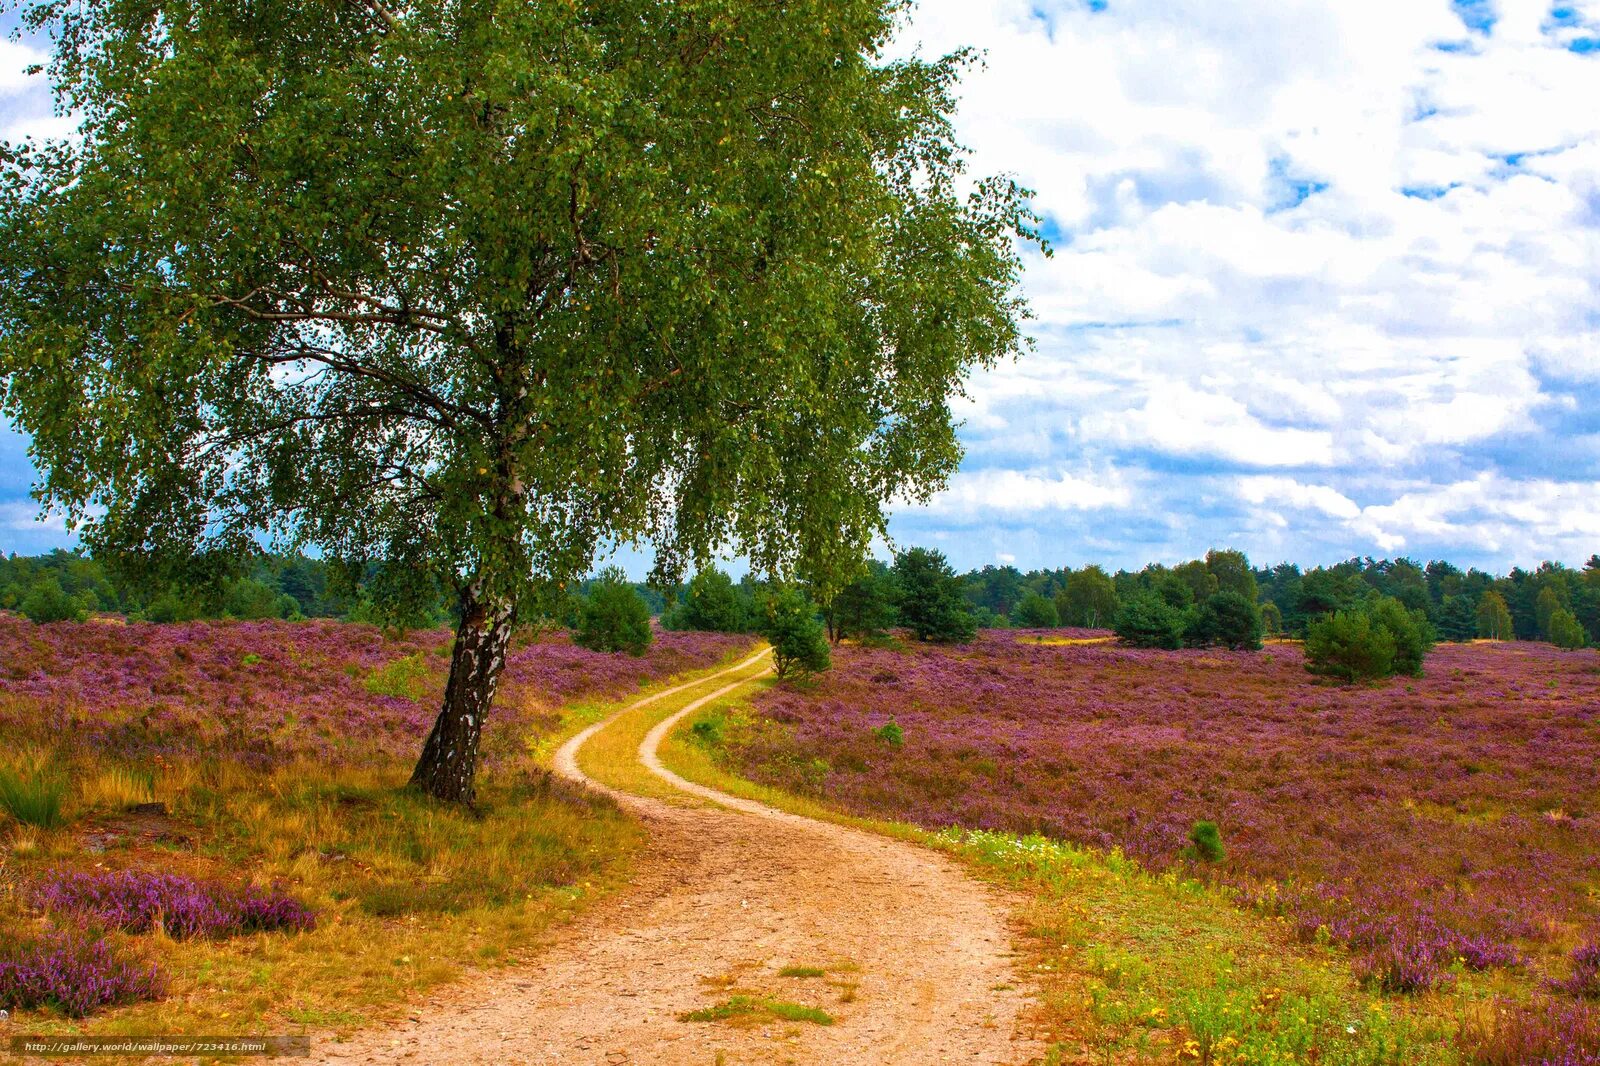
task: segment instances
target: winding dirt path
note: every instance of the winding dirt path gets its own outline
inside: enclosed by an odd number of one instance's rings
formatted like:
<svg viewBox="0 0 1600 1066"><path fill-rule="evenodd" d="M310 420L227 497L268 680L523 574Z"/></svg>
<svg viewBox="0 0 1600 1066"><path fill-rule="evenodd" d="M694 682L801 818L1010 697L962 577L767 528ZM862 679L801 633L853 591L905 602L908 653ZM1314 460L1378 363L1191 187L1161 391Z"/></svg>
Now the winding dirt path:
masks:
<svg viewBox="0 0 1600 1066"><path fill-rule="evenodd" d="M941 1063L1021 1064L1037 1060L1044 1048L1025 1033L1029 1002L1012 967L1003 896L968 877L949 858L911 844L778 811L683 780L661 765L656 749L680 719L752 680L752 660L645 699L617 715L698 686L709 690L651 730L638 752L646 767L677 789L711 803L683 806L616 792L589 779L578 766L577 751L611 719L574 736L555 756L556 773L611 793L645 822L651 838L631 888L580 918L525 967L449 988L435 996L404 1028L362 1032L347 1044L318 1044L317 1059L329 1063L521 1063L557 1066L812 1064L820 1066L923 1066ZM830 1026L759 1013L730 1021L683 1021L682 1014L723 1004L733 996L820 1008L835 1020ZM822 975L781 976L791 966Z"/></svg>

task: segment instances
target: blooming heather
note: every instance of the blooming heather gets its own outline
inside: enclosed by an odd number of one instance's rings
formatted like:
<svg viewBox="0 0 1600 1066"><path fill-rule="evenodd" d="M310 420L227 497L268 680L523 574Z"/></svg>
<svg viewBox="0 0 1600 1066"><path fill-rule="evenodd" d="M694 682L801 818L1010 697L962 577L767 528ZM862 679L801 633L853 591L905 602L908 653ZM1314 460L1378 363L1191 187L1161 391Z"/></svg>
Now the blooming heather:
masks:
<svg viewBox="0 0 1600 1066"><path fill-rule="evenodd" d="M240 888L179 875L130 870L92 873L54 873L33 889L32 903L51 914L68 915L132 933L149 932L158 922L167 934L177 939L196 937L217 938L253 932L309 930L316 924L311 910L282 892L251 887Z"/></svg>
<svg viewBox="0 0 1600 1066"><path fill-rule="evenodd" d="M225 755L259 767L305 757L328 761L369 758L374 754L413 758L437 711L448 665L449 632L434 629L391 638L372 626L326 621L197 622L171 625L102 623L38 625L13 617L0 617L0 729L9 738L54 744L63 739L123 757ZM512 648L484 745L491 758L497 744L514 744L526 730L553 723L556 708L574 699L618 697L647 682L712 663L749 642L745 637L700 633L660 633L648 654L639 658L586 651L560 634L546 634ZM414 699L372 691L363 683L373 672L409 655L426 664L426 682Z"/></svg>
<svg viewBox="0 0 1600 1066"><path fill-rule="evenodd" d="M1572 972L1569 978L1558 986L1574 995L1600 1000L1600 936L1579 946L1572 954Z"/></svg>
<svg viewBox="0 0 1600 1066"><path fill-rule="evenodd" d="M165 981L157 967L125 955L104 939L92 939L74 930L47 933L32 939L0 939L0 1009L54 1007L76 1018L104 1007L160 998L165 992Z"/></svg>
<svg viewBox="0 0 1600 1066"><path fill-rule="evenodd" d="M1217 822L1228 858L1195 873L1235 887L1244 901L1285 916L1302 935L1348 944L1376 984L1422 988L1440 984L1449 969L1545 963L1562 973L1544 939L1589 912L1591 887L1600 876L1600 816L1593 769L1600 764L1600 661L1532 643L1442 646L1429 658L1424 677L1355 688L1324 685L1306 674L1298 647L1277 644L1259 652L1133 650L1111 644L1042 644L998 630L963 648L843 649L833 672L807 691L775 687L755 701L760 715L779 725L732 734L731 757L746 775L780 786L812 788L854 812L942 826L1033 832L1125 853L1154 869L1181 864L1191 828L1200 819ZM891 719L903 729L903 746L884 745L872 733Z"/></svg>

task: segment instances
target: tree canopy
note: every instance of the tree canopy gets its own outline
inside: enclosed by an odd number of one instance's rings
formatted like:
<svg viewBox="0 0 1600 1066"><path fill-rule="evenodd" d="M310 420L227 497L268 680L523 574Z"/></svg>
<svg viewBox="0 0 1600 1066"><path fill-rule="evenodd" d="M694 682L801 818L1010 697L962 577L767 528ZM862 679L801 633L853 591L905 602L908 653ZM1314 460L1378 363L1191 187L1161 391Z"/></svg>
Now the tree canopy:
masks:
<svg viewBox="0 0 1600 1066"><path fill-rule="evenodd" d="M1025 191L1006 180L968 177L949 122L963 57L887 59L903 4L890 0L502 3L297 4L274 0L45 0L23 6L25 24L54 38L50 71L61 106L83 116L81 141L6 146L0 184L0 357L5 411L32 436L42 501L69 514L96 552L135 565L247 555L261 539L366 568L377 604L396 610L452 593L462 618L446 702L416 783L441 797L470 800L476 740L515 618L552 602L608 542L649 543L663 580L727 547L764 572L848 574L831 559L883 532L885 500L937 491L959 459L949 400L967 372L1021 348L1018 238L1035 234Z"/></svg>

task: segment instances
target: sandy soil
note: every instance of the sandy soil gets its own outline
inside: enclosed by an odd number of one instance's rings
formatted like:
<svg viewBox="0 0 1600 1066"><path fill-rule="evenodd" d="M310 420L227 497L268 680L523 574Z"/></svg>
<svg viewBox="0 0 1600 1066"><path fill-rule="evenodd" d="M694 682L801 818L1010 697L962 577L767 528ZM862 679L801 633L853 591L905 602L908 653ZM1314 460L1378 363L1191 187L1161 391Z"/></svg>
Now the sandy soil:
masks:
<svg viewBox="0 0 1600 1066"><path fill-rule="evenodd" d="M676 721L744 681L708 692L653 730L639 751L647 767L674 786L716 804L683 806L614 793L647 824L651 841L630 889L580 918L525 967L450 987L425 1004L400 1028L360 1032L347 1044L318 1041L314 1058L327 1063L524 1063L556 1066L808 1064L882 1066L951 1063L1018 1064L1036 1060L1044 1048L1026 1033L1030 1001L1010 957L1007 901L997 891L966 876L952 860L914 845L777 811L682 780L661 767L654 750ZM737 994L822 1008L837 1020L831 1026L754 1016L737 1022L680 1021L683 1013L714 1006ZM556 772L596 787L577 767L576 751L600 725L574 737L557 755ZM821 977L781 977L784 967L823 968Z"/></svg>

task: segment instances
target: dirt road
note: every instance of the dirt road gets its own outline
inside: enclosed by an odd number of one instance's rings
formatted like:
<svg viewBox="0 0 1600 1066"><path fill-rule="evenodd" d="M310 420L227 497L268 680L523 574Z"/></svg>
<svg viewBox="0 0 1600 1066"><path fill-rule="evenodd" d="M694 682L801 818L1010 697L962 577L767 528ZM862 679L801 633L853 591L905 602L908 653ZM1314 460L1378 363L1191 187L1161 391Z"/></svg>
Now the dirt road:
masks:
<svg viewBox="0 0 1600 1066"><path fill-rule="evenodd" d="M696 689L704 693L650 731L637 755L650 770L682 792L710 802L686 806L613 792L648 825L651 841L631 888L579 919L525 967L451 987L436 996L401 1028L362 1032L346 1045L318 1043L317 1058L330 1063L526 1063L556 1066L810 1064L821 1066L926 1066L941 1063L1013 1064L1034 1061L1044 1049L1025 1035L1028 997L1012 968L1004 897L966 876L951 859L911 844L784 813L685 781L661 766L655 748L679 719L747 681L754 659L641 702L616 717L649 712L645 706ZM556 773L601 789L578 768L577 752L609 720L574 737L555 757ZM710 1021L683 1020L682 1015L720 1007L732 1017Z"/></svg>

